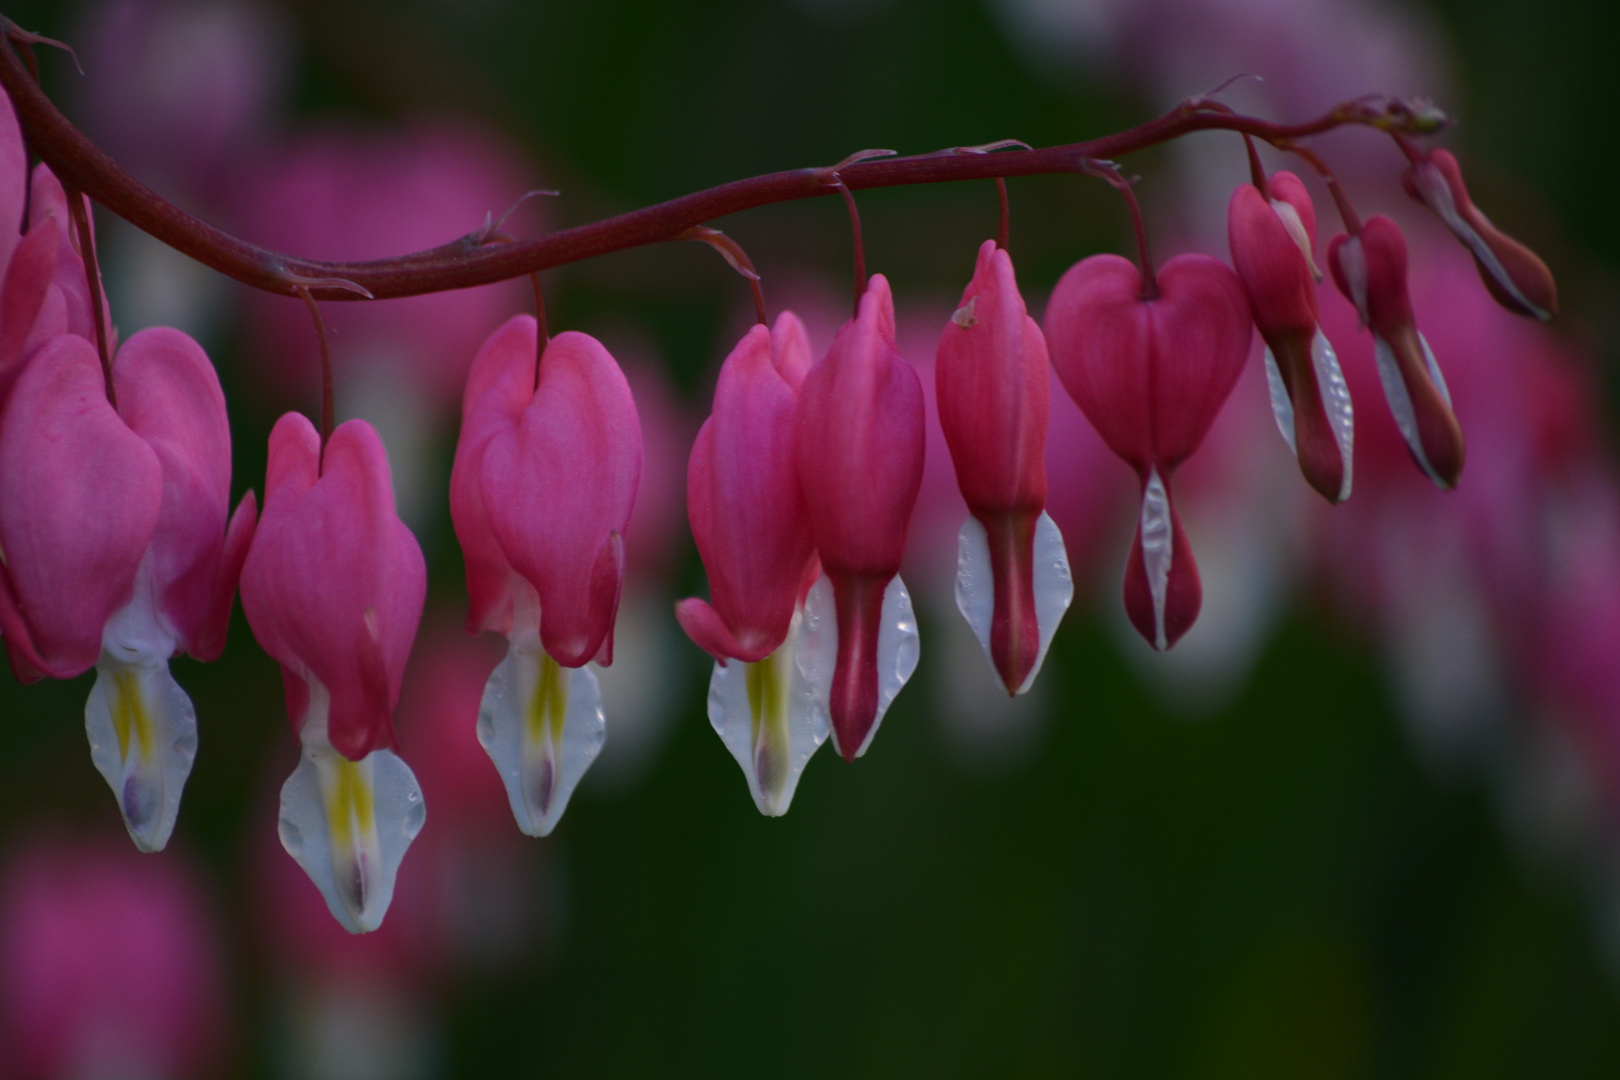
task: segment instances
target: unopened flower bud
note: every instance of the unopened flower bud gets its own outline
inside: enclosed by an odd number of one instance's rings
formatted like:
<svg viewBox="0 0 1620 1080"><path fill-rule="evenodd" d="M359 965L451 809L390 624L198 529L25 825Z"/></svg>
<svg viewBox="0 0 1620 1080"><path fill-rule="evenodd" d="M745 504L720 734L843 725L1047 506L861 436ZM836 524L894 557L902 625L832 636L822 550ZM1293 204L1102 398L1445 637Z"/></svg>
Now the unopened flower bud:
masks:
<svg viewBox="0 0 1620 1080"><path fill-rule="evenodd" d="M1391 219L1380 215L1367 221L1358 236L1338 235L1330 245L1328 259L1337 286L1356 307L1363 323L1372 332L1380 378L1388 404L1415 463L1439 486L1448 489L1456 485L1464 460L1463 434L1452 411L1446 384L1428 343L1417 329L1406 287L1407 250L1401 231Z"/></svg>
<svg viewBox="0 0 1620 1080"><path fill-rule="evenodd" d="M1497 229L1471 201L1455 157L1444 149L1435 149L1409 167L1403 176L1403 185L1410 196L1433 210L1473 255L1484 283L1494 298L1508 310L1548 321L1558 310L1556 283L1546 264L1528 247Z"/></svg>

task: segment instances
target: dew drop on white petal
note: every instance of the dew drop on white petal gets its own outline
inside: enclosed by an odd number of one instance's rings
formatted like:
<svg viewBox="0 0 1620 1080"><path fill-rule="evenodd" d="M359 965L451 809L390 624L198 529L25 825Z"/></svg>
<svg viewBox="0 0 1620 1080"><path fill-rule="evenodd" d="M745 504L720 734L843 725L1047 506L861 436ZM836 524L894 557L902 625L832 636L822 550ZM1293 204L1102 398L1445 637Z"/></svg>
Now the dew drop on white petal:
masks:
<svg viewBox="0 0 1620 1080"><path fill-rule="evenodd" d="M86 703L86 727L93 763L113 791L131 838L141 851L154 852L165 848L175 825L184 786L192 767L198 745L196 719L192 702L170 674L166 658L129 661L104 648L96 666L97 677Z"/></svg>
<svg viewBox="0 0 1620 1080"><path fill-rule="evenodd" d="M1347 499L1351 493L1353 457L1353 408L1350 394L1334 350L1323 333L1317 329L1312 342L1311 353L1322 402L1342 460L1343 470L1339 501Z"/></svg>
<svg viewBox="0 0 1620 1080"><path fill-rule="evenodd" d="M1297 455L1294 427L1294 412L1292 402L1272 351L1268 345L1264 353L1264 360L1270 405L1279 430L1288 446L1291 454Z"/></svg>
<svg viewBox="0 0 1620 1080"><path fill-rule="evenodd" d="M1156 468L1151 469L1143 492L1140 525L1144 569L1148 580L1154 611L1155 648L1161 652L1169 648L1165 628L1165 612L1169 577L1173 558L1173 533L1171 513L1167 491Z"/></svg>
<svg viewBox="0 0 1620 1080"><path fill-rule="evenodd" d="M1039 649L1035 663L1022 684L1012 692L1022 694L1029 690L1043 663L1058 624L1072 601L1074 590L1073 580L1060 530L1047 513L1043 512L1037 521L1032 552L1033 587L1039 636ZM977 519L971 516L964 523L958 539L958 560L955 594L957 608L974 633L994 671L995 667L990 641L994 610L994 583L986 531Z"/></svg>
<svg viewBox="0 0 1620 1080"><path fill-rule="evenodd" d="M796 611L786 640L773 654L755 664L732 659L724 667L716 662L710 683L707 706L710 722L741 767L759 812L771 817L786 814L805 766L828 736L827 685L813 686L798 662L803 642L803 611Z"/></svg>
<svg viewBox="0 0 1620 1080"><path fill-rule="evenodd" d="M300 734L302 745L300 762L281 790L279 831L282 844L320 890L333 916L351 933L369 932L380 926L390 905L400 862L425 821L425 805L415 776L403 760L387 749L373 751L359 761L350 761L332 748L326 737L326 690L312 681L310 713Z"/></svg>
<svg viewBox="0 0 1620 1080"><path fill-rule="evenodd" d="M889 706L914 672L919 658L919 635L910 596L901 578L897 574L886 587L882 603L877 654L878 680L878 701L874 720L855 756L863 755L874 737ZM829 695L836 666L838 638L833 587L823 574L810 589L803 610L802 638L797 658L802 674L815 689L823 709L828 709Z"/></svg>
<svg viewBox="0 0 1620 1080"><path fill-rule="evenodd" d="M600 751L605 741L605 720L598 681L589 667L563 668L545 652L535 634L524 634L512 639L507 655L490 676L481 700L478 724L478 739L489 754L505 784L514 817L523 833L538 837L548 835L560 820L578 783Z"/></svg>

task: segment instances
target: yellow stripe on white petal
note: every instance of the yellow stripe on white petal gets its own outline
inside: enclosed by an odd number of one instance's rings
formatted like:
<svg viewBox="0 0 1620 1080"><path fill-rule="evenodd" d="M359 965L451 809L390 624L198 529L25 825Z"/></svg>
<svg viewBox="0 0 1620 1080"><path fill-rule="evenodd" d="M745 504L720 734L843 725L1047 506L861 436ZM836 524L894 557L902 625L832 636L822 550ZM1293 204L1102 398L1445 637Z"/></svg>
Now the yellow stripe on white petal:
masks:
<svg viewBox="0 0 1620 1080"><path fill-rule="evenodd" d="M708 694L708 714L710 722L741 767L759 812L771 817L786 814L804 768L830 732L826 702L830 682L814 687L801 667L804 615L796 610L786 640L773 654L754 664L736 660L714 667Z"/></svg>
<svg viewBox="0 0 1620 1080"><path fill-rule="evenodd" d="M420 788L409 766L390 750L375 750L358 761L350 761L331 747L327 737L328 692L320 684L310 679L310 707L301 733L301 761L281 790L279 833L284 848L301 866L325 898L332 915L351 933L370 932L381 925L391 901L400 862L425 821L425 805Z"/></svg>
<svg viewBox="0 0 1620 1080"><path fill-rule="evenodd" d="M530 836L548 836L563 814L574 790L605 742L605 719L598 682L589 667L564 668L544 651L536 634L522 634L512 639L508 653L487 682L479 709L478 738L494 763L506 787L512 811L520 829Z"/></svg>
<svg viewBox="0 0 1620 1080"><path fill-rule="evenodd" d="M1012 688L1014 695L1028 692L1041 668L1059 622L1072 602L1074 591L1073 579L1060 530L1044 510L1038 519L1033 540L1032 563L1033 589L1040 646L1035 663L1020 687ZM957 608L973 632L995 672L990 640L995 607L994 584L987 534L982 524L970 515L959 532L957 573L954 592Z"/></svg>
<svg viewBox="0 0 1620 1080"><path fill-rule="evenodd" d="M920 649L918 629L911 598L898 573L886 586L881 608L877 656L878 678L878 699L876 713L864 740L854 756L864 755L879 727L887 709L914 672L918 662ZM835 598L830 580L823 574L817 580L807 595L803 609L802 637L797 658L802 674L814 688L822 708L829 710L830 690L836 667L838 643ZM837 732L831 732L835 744Z"/></svg>
<svg viewBox="0 0 1620 1080"><path fill-rule="evenodd" d="M104 649L96 666L97 677L86 704L86 727L93 763L113 790L131 838L141 851L154 852L165 848L175 825L184 784L189 776L197 749L197 728L193 703L170 675L166 658L131 661Z"/></svg>

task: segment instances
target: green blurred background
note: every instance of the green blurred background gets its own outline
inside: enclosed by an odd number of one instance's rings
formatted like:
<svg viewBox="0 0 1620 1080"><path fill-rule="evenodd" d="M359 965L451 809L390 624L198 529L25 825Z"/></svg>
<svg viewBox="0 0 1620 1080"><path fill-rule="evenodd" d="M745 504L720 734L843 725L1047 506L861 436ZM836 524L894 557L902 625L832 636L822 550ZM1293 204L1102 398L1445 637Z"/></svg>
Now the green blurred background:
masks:
<svg viewBox="0 0 1620 1080"><path fill-rule="evenodd" d="M1620 976L1581 878L1513 846L1487 780L1425 770L1404 731L1374 648L1307 596L1296 600L1241 691L1215 715L1188 721L1145 685L1113 626L1117 568L1111 562L1060 630L1046 667L1048 716L1035 751L1005 769L975 770L950 752L935 721L927 611L922 664L866 758L849 768L825 752L812 763L786 819L761 819L703 713L703 665L692 649L673 724L648 774L626 791L582 790L556 835L530 844L544 871L545 940L514 971L462 974L432 986L432 1071L445 1076L607 1076L1606 1077L1620 1072ZM284 8L296 51L295 111L388 120L428 110L477 113L521 144L565 197L546 208L554 224L575 223L760 171L832 162L863 146L917 152L1014 136L1039 145L1100 135L1149 117L1160 107L1120 72L1052 71L1017 50L989 5L971 0L898 0L869 4L310 0ZM1611 58L1619 41L1612 6L1584 0L1442 0L1422 10L1448 42L1454 111L1484 206L1550 257L1567 300L1566 334L1605 357L1615 354L1620 225ZM234 977L234 1073L281 1074L276 977L255 911L255 860L275 822L268 786L293 762L279 679L238 614L224 661L174 666L198 706L202 745L174 845L207 868ZM717 258L688 245L623 254L546 275L552 327L631 323L657 343L680 390L696 405L736 323L741 288ZM0 843L46 821L115 828L116 809L87 758L81 717L91 678L0 688ZM869 259L906 298L959 291L975 245L994 228L995 202L981 184L862 195ZM1013 243L1025 289L1042 295L1076 257L1125 242L1123 217L1100 184L1048 177L1013 183ZM849 234L833 199L759 210L724 223L771 279L799 267L846 273ZM270 412L244 384L245 350L230 327L208 343L226 386L236 436L236 491L260 487ZM424 535L435 611L459 613L461 562L443 509ZM55 5L11 2L5 13L26 27L70 38L76 14ZM687 543L679 594L702 591L702 570ZM47 85L61 93L71 69L47 60ZM1148 177L1162 155L1129 162Z"/></svg>

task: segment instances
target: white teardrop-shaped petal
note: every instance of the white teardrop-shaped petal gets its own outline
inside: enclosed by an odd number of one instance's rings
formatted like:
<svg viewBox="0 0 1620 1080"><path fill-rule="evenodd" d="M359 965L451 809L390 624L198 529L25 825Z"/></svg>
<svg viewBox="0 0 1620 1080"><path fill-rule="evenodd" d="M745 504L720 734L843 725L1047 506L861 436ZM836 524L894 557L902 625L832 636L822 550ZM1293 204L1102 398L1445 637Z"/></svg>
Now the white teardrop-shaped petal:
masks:
<svg viewBox="0 0 1620 1080"><path fill-rule="evenodd" d="M1343 470L1339 501L1349 498L1352 485L1353 446L1353 408L1350 394L1335 353L1325 335L1318 328L1312 342L1311 353L1321 399L1342 460Z"/></svg>
<svg viewBox="0 0 1620 1080"><path fill-rule="evenodd" d="M714 667L708 694L708 714L710 722L741 767L758 810L767 816L786 814L804 768L828 735L827 685L813 686L798 663L804 617L802 611L796 611L783 645L763 660L753 664L735 660Z"/></svg>
<svg viewBox="0 0 1620 1080"><path fill-rule="evenodd" d="M1266 374L1269 400L1275 421L1292 454L1298 457L1295 442L1293 405L1272 351L1268 345L1264 352L1264 363Z"/></svg>
<svg viewBox="0 0 1620 1080"><path fill-rule="evenodd" d="M1074 590L1073 579L1061 534L1054 521L1043 511L1037 522L1034 538L1032 567L1034 596L1039 637L1039 649L1035 663L1021 685L1011 692L1020 695L1028 691L1041 667L1058 624L1072 601ZM994 671L995 662L991 652L990 636L994 613L994 583L986 530L977 519L970 515L959 534L955 597L957 608L972 630Z"/></svg>
<svg viewBox="0 0 1620 1080"><path fill-rule="evenodd" d="M878 678L878 703L873 721L855 757L862 756L870 745L889 706L914 672L919 658L919 636L910 594L897 574L886 587L881 608L877 656ZM802 674L816 690L823 709L829 709L830 690L836 666L838 640L834 592L830 580L823 574L811 588L804 605L798 660Z"/></svg>
<svg viewBox="0 0 1620 1080"><path fill-rule="evenodd" d="M537 636L527 634L513 638L507 655L490 676L479 707L478 738L493 761L505 785L517 824L524 833L538 837L549 835L559 821L578 782L595 759L605 742L605 720L598 681L588 667L564 668L544 651Z"/></svg>
<svg viewBox="0 0 1620 1080"><path fill-rule="evenodd" d="M198 745L196 719L192 702L170 674L166 657L132 663L104 649L96 666L97 677L86 703L86 727L93 763L114 792L129 833L139 850L151 853L165 848L175 824L183 789L192 767Z"/></svg>
<svg viewBox="0 0 1620 1080"><path fill-rule="evenodd" d="M278 831L284 848L301 866L325 898L332 915L351 933L369 932L380 926L391 902L399 864L425 821L425 804L417 781L407 764L390 750L375 750L358 761L350 761L331 747L325 731L329 698L324 687L310 679L310 709L300 736L302 746L299 764L282 788Z"/></svg>
<svg viewBox="0 0 1620 1080"><path fill-rule="evenodd" d="M1173 560L1173 525L1167 491L1157 469L1152 467L1143 492L1140 519L1140 530L1144 569L1147 577L1154 610L1155 648L1162 653L1168 649L1165 621L1168 582Z"/></svg>

